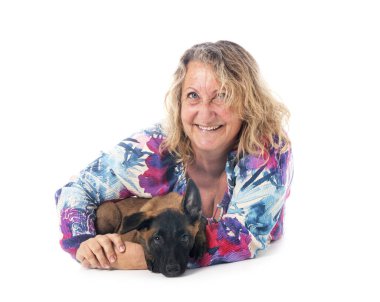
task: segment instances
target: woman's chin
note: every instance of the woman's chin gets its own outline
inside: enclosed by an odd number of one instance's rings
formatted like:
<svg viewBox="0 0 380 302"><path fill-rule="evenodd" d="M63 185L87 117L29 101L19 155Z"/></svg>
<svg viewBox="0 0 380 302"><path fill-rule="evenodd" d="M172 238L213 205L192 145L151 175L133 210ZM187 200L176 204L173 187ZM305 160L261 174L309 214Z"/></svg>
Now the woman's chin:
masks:
<svg viewBox="0 0 380 302"><path fill-rule="evenodd" d="M194 149L195 153L200 152L216 153L220 153L225 147L227 147L219 142L211 141L204 141L194 144Z"/></svg>

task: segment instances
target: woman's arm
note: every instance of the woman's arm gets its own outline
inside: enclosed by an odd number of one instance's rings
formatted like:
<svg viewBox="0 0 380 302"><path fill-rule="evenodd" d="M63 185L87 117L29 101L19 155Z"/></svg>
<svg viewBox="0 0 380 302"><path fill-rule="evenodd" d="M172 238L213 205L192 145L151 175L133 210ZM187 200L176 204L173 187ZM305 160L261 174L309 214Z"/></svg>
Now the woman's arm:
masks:
<svg viewBox="0 0 380 302"><path fill-rule="evenodd" d="M118 157L118 153L123 151L118 145L110 154L103 154L85 169L81 171L79 175L57 192L56 197L57 209L60 219L60 226L63 237L60 242L63 249L71 254L75 258L78 249L81 243L95 237L96 233L95 226L95 216L97 207L103 202L107 200L125 198L134 195L135 192L131 192L123 180L124 175L120 175L114 172L114 167Z"/></svg>
<svg viewBox="0 0 380 302"><path fill-rule="evenodd" d="M103 154L93 162L76 177L56 193L56 202L62 234L61 244L62 248L76 258L78 249L82 243L92 239L89 243L96 244L93 239L96 235L95 225L96 209L101 203L108 200L121 199L131 196L148 197L164 193L161 188L169 189L165 182L166 173L165 172L166 166L162 164L158 175L145 175L152 157L156 158L156 162L160 161L156 148L162 140L162 134L158 126L137 134L123 141L108 153ZM150 178L154 180L155 187L149 183Z"/></svg>

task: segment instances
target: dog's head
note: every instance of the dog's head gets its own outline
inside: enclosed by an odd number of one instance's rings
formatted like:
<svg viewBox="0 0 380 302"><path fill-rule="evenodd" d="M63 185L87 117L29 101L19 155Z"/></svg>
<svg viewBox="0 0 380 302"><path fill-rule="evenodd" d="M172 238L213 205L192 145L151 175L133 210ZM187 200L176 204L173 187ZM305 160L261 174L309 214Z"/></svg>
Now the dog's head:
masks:
<svg viewBox="0 0 380 302"><path fill-rule="evenodd" d="M193 181L189 180L186 192L183 198L178 200L178 208L173 207L164 209L157 211L153 208L152 210L138 212L123 219L121 232L124 233L134 230L138 231L139 240L144 249L146 261L150 270L154 272L159 272L168 277L173 277L181 275L186 269L189 257L200 258L203 254L206 248L206 241L205 230L206 222L201 211L201 200L199 191Z"/></svg>

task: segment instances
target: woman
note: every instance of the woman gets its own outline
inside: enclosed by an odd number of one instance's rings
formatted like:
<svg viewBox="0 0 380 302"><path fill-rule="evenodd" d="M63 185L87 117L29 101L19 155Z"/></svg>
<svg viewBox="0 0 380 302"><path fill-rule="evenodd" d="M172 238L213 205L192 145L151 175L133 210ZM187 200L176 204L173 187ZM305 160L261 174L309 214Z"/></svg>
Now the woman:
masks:
<svg viewBox="0 0 380 302"><path fill-rule="evenodd" d="M119 234L96 235L94 226L95 210L105 200L119 199L131 196L150 197L174 191L183 194L189 177L193 179L201 193L203 215L208 218L207 233L209 248L206 254L196 263L188 264L194 266L204 266L219 263L237 261L255 257L259 250L264 250L272 240L278 239L282 233L284 203L289 194L292 174L290 142L281 124L289 116L286 108L274 99L260 77L258 67L252 56L240 46L227 40L196 45L185 52L174 75L173 84L166 97L167 113L167 122L164 126L158 125L124 140L109 153L101 156L80 173L78 177L58 191L56 198L63 236L61 246L87 268L147 269L142 248L136 243L122 242Z"/></svg>

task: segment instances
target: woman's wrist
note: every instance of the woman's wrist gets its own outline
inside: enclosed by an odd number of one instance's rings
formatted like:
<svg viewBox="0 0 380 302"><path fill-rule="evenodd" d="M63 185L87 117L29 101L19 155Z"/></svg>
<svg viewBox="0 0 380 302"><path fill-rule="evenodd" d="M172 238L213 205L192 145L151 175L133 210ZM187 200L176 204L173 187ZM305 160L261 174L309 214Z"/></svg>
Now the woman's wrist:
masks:
<svg viewBox="0 0 380 302"><path fill-rule="evenodd" d="M116 255L117 259L113 264L112 262L111 267L115 269L119 269L136 270L147 269L147 265L146 263L145 256L143 248L140 244L129 242L125 242L126 249L123 253L116 251Z"/></svg>

